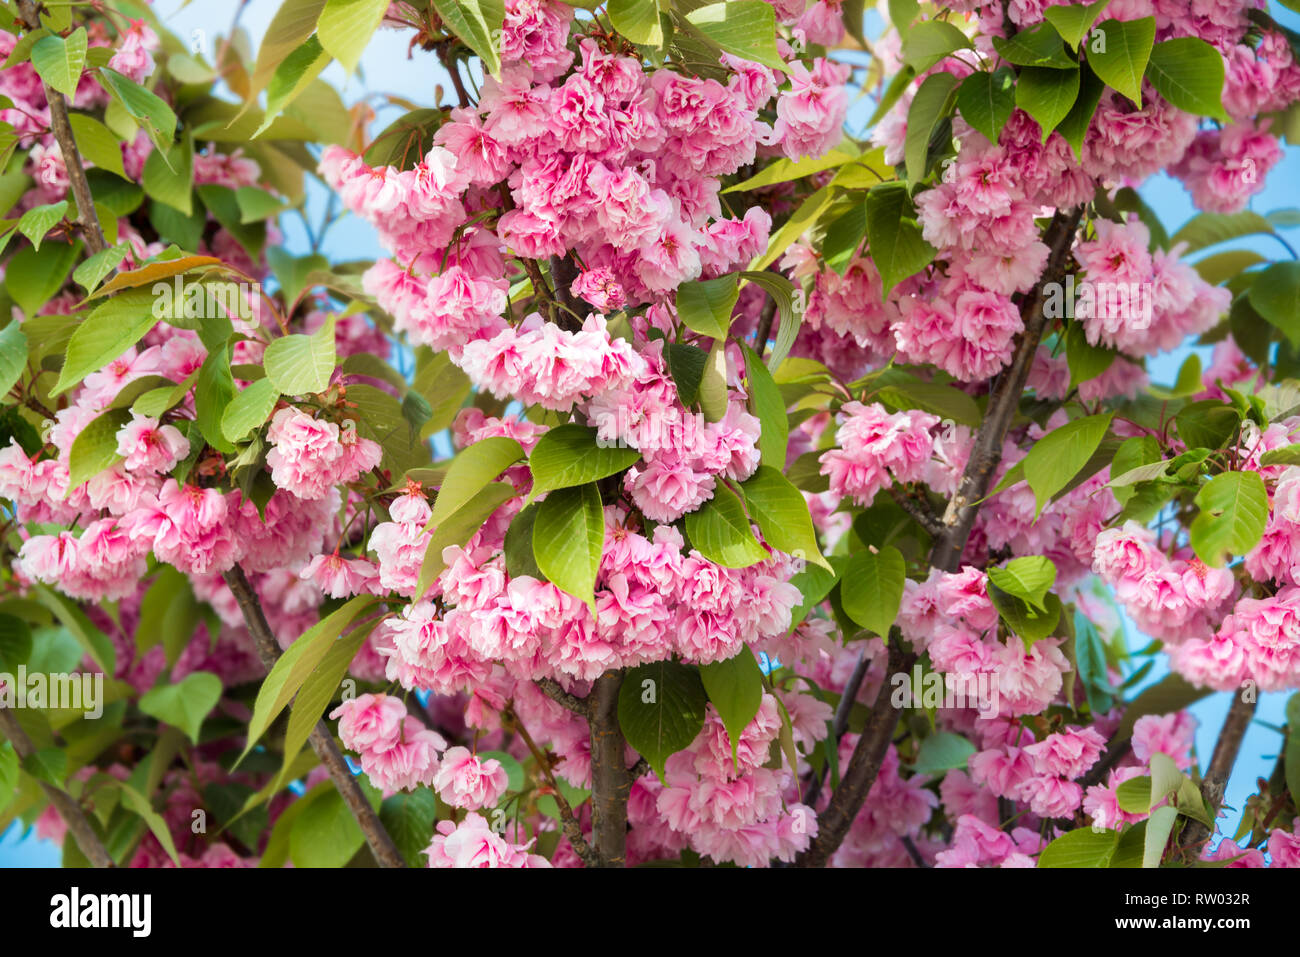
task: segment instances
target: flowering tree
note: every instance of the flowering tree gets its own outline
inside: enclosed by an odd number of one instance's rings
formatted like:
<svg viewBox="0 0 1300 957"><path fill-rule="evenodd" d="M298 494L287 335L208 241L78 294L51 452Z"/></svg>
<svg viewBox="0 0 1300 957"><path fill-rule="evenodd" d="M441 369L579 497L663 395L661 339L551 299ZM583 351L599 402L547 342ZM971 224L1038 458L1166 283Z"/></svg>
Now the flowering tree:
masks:
<svg viewBox="0 0 1300 957"><path fill-rule="evenodd" d="M1210 840L1258 693L1300 688L1300 375L1300 264L1219 245L1295 224L1300 213L1247 210L1300 116L1300 41L1256 2L882 3L889 27L870 43L860 1L284 0L254 58L234 28L208 64L133 0L49 5L17 0L0 10L3 293L0 483L8 554L0 622L0 833L16 818L63 842L66 862L118 865L620 866L647 863L825 866L1150 866L1211 860L1243 867L1300 863L1300 697L1277 764L1226 841ZM351 72L380 26L409 33L413 69L439 62L452 84L374 135L365 103L348 109L319 75L334 60ZM286 253L276 219L302 209L309 175L377 232L387 257L360 265ZM1171 236L1134 189L1161 170L1181 180L1202 212ZM1198 764L1187 705L1214 691L1233 696L1212 756ZM1149 383L1144 362L1195 337L1215 349L1208 369L1193 354L1170 387ZM855 89L877 95L869 143L843 132ZM1126 617L1152 641L1136 651L1125 640Z"/></svg>

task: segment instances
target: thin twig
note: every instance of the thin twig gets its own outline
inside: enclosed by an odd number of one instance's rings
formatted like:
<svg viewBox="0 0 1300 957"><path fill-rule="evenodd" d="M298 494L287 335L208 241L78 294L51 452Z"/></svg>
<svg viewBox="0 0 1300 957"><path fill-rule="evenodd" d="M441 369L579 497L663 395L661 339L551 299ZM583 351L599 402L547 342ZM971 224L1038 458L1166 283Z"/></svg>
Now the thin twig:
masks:
<svg viewBox="0 0 1300 957"><path fill-rule="evenodd" d="M62 94L43 81L43 88L50 111L52 131L62 153L77 211L77 221L87 246L92 254L104 251L108 245L98 218L81 156L70 125L67 101ZM33 0L19 0L19 8L23 21L29 30L40 29L39 4Z"/></svg>
<svg viewBox="0 0 1300 957"><path fill-rule="evenodd" d="M547 781L561 816L563 831L581 860L589 867L595 867L598 863L595 853L587 842L577 817L561 790L554 776L548 755L540 750L528 732L511 704L503 715L526 745Z"/></svg>
<svg viewBox="0 0 1300 957"><path fill-rule="evenodd" d="M904 489L895 484L891 484L888 489L890 495L898 505L902 508L933 538L944 533L945 528L930 508L929 503L922 498L910 496Z"/></svg>
<svg viewBox="0 0 1300 957"><path fill-rule="evenodd" d="M580 698L564 690L555 679L547 678L536 679L535 684L547 697L574 713L584 716L588 716L588 703L586 699Z"/></svg>
<svg viewBox="0 0 1300 957"><path fill-rule="evenodd" d="M40 780L39 785L58 812L83 855L95 868L114 868L115 864L84 812L79 802L66 791L48 782ZM12 744L15 752L20 759L26 760L36 753L36 747L17 720L8 708L0 707L0 731Z"/></svg>
<svg viewBox="0 0 1300 957"><path fill-rule="evenodd" d="M374 857L381 867L394 868L406 867L406 863L361 789L338 747L328 726L321 720L316 723L309 736L309 741L359 826ZM263 664L269 673L280 657L280 651L255 591L240 567L236 566L223 574L223 578L235 597Z"/></svg>
<svg viewBox="0 0 1300 957"><path fill-rule="evenodd" d="M1201 793L1208 811L1213 816L1218 813L1245 734L1253 718L1257 705L1257 695L1248 697L1237 691L1218 737L1209 766L1202 781ZM1193 820L1179 840L1186 853L1194 857L1209 838L1213 829L1199 821Z"/></svg>

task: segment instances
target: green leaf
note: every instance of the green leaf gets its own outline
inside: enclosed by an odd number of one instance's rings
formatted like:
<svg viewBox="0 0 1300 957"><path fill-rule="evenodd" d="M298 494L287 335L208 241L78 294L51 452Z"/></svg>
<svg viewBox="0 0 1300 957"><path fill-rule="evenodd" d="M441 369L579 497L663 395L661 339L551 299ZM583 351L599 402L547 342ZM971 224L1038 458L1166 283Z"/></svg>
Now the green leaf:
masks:
<svg viewBox="0 0 1300 957"><path fill-rule="evenodd" d="M156 150L149 155L144 167L142 183L147 195L189 217L193 211L193 145L192 140L187 134L166 150Z"/></svg>
<svg viewBox="0 0 1300 957"><path fill-rule="evenodd" d="M1151 806L1151 792L1152 780L1148 775L1123 781L1116 789L1117 802L1121 810L1131 814L1148 814Z"/></svg>
<svg viewBox="0 0 1300 957"><path fill-rule="evenodd" d="M347 864L364 844L364 837L354 817L332 782L321 796L313 801L293 820L289 836L289 853L295 867L324 868L340 868Z"/></svg>
<svg viewBox="0 0 1300 957"><path fill-rule="evenodd" d="M66 38L55 35L46 35L34 44L31 51L31 63L42 80L69 99L74 98L86 60L88 45L88 36L85 27L79 27Z"/></svg>
<svg viewBox="0 0 1300 957"><path fill-rule="evenodd" d="M905 142L905 163L907 179L912 183L919 182L925 176L930 143L936 128L950 113L956 98L954 92L957 81L952 74L940 71L932 74L925 79L917 91L908 112Z"/></svg>
<svg viewBox="0 0 1300 957"><path fill-rule="evenodd" d="M777 51L775 12L772 5L761 0L731 0L701 7L686 14L686 20L706 37L726 52L745 60L755 62L777 70L786 70L786 65Z"/></svg>
<svg viewBox="0 0 1300 957"><path fill-rule="evenodd" d="M463 545L500 505L517 494L513 486L507 482L493 482L481 489L455 511L446 517L434 530L423 559L416 595L422 597L445 566L442 556L443 549L451 545Z"/></svg>
<svg viewBox="0 0 1300 957"><path fill-rule="evenodd" d="M22 324L11 320L0 332L0 395L6 394L21 378L27 364L28 356L28 340L22 329Z"/></svg>
<svg viewBox="0 0 1300 957"><path fill-rule="evenodd" d="M617 31L633 43L642 46L661 47L664 40L657 0L608 0L607 12L611 22Z"/></svg>
<svg viewBox="0 0 1300 957"><path fill-rule="evenodd" d="M619 694L618 709L619 723L627 742L650 763L661 781L665 780L664 765L668 757L690 745L703 727L706 714L706 692L698 671L675 661L665 660L640 666L625 672Z"/></svg>
<svg viewBox="0 0 1300 957"><path fill-rule="evenodd" d="M767 362L769 370L776 370L788 355L799 330L801 317L794 312L794 285L787 277L770 271L742 271L739 275L745 280L763 288L777 305L778 332Z"/></svg>
<svg viewBox="0 0 1300 957"><path fill-rule="evenodd" d="M1088 63L1099 78L1141 108L1142 102L1141 90L1144 75L1152 52L1156 28L1154 16L1130 21L1106 20L1097 27L1096 32L1104 42L1091 44L1088 51Z"/></svg>
<svg viewBox="0 0 1300 957"><path fill-rule="evenodd" d="M766 541L788 555L830 568L820 551L816 532L807 503L802 494L778 469L764 465L740 486L749 512L759 526Z"/></svg>
<svg viewBox="0 0 1300 957"><path fill-rule="evenodd" d="M136 656L142 656L158 643L164 647L168 666L174 665L181 653L194 637L196 627L201 619L199 607L188 578L171 566L161 565L156 579L146 592L141 603L139 622L136 628Z"/></svg>
<svg viewBox="0 0 1300 957"><path fill-rule="evenodd" d="M23 214L17 225L17 231L28 238L38 250L46 234L67 215L69 205L67 201L61 201L53 204L34 207Z"/></svg>
<svg viewBox="0 0 1300 957"><path fill-rule="evenodd" d="M236 395L225 408L221 418L221 430L226 439L232 442L242 441L250 431L257 429L267 421L279 398L279 393L269 378L263 378L252 383Z"/></svg>
<svg viewBox="0 0 1300 957"><path fill-rule="evenodd" d="M1199 558L1211 567L1222 567L1227 555L1245 555L1259 542L1267 523L1269 512L1268 494L1258 471L1223 473L1213 478L1199 490L1193 502L1201 509L1189 528L1191 545Z"/></svg>
<svg viewBox="0 0 1300 957"><path fill-rule="evenodd" d="M1077 322L1070 322L1066 332L1066 355L1068 367L1070 371L1070 384L1072 388L1083 382L1091 380L1105 373L1113 363L1117 355L1115 350L1093 345L1088 342L1082 324Z"/></svg>
<svg viewBox="0 0 1300 957"><path fill-rule="evenodd" d="M1069 831L1054 840L1040 852L1037 864L1039 868L1056 867L1079 868L1107 868L1119 842L1119 832L1108 829L1097 831L1084 827Z"/></svg>
<svg viewBox="0 0 1300 957"><path fill-rule="evenodd" d="M867 232L872 258L882 277L885 295L902 281L917 273L932 261L936 251L922 238L921 231L914 218L914 214L906 183L887 183L872 188L867 195Z"/></svg>
<svg viewBox="0 0 1300 957"><path fill-rule="evenodd" d="M1005 592L990 583L987 590L991 600L1002 619L1013 633L1020 637L1028 651L1036 641L1042 640L1054 632L1060 620L1062 605L1056 595L1049 593L1044 597L1042 609L1035 608L1023 600Z"/></svg>
<svg viewBox="0 0 1300 957"><path fill-rule="evenodd" d="M1089 707L1094 714L1102 714L1111 710L1114 704L1113 696L1115 689L1111 687L1108 676L1104 645L1095 625L1080 612L1076 611L1074 617L1075 657L1079 678L1083 683Z"/></svg>
<svg viewBox="0 0 1300 957"><path fill-rule="evenodd" d="M821 215L832 199L832 189L828 186L823 186L807 197L799 207L770 238L767 250L764 254L756 258L749 266L752 271L763 270L778 259L792 243L802 235Z"/></svg>
<svg viewBox="0 0 1300 957"><path fill-rule="evenodd" d="M263 359L267 377L283 395L299 395L322 392L327 388L336 363L335 338L335 316L331 314L324 325L314 333L288 335L275 340L268 345Z"/></svg>
<svg viewBox="0 0 1300 957"><path fill-rule="evenodd" d="M140 697L139 706L143 712L184 731L193 743L197 744L200 729L204 720L216 705L222 694L222 682L216 674L200 671L190 674L176 684L161 684Z"/></svg>
<svg viewBox="0 0 1300 957"><path fill-rule="evenodd" d="M179 866L179 859L170 830L165 820L152 806L148 799L128 783L123 782L116 785L120 790L123 804L143 819L155 837L174 862Z"/></svg>
<svg viewBox="0 0 1300 957"><path fill-rule="evenodd" d="M111 409L99 415L83 428L74 440L69 455L69 472L68 487L73 490L94 476L111 468L124 459L117 451L117 432L131 420L131 413L124 409Z"/></svg>
<svg viewBox="0 0 1300 957"><path fill-rule="evenodd" d="M27 663L31 655L33 647L32 632L27 622L11 614L0 614L0 673L6 673L12 676L16 674L19 666Z"/></svg>
<svg viewBox="0 0 1300 957"><path fill-rule="evenodd" d="M504 555L507 574L512 578L525 575L541 580L546 579L537 565L533 550L533 535L538 506L535 502L527 505L512 519L504 538Z"/></svg>
<svg viewBox="0 0 1300 957"><path fill-rule="evenodd" d="M541 572L560 589L586 603L595 615L594 584L599 570L605 535L604 515L599 490L593 482L576 487L553 490L540 504L534 523L533 542L534 557Z"/></svg>
<svg viewBox="0 0 1300 957"><path fill-rule="evenodd" d="M762 464L779 470L784 469L787 456L789 423L784 400L770 373L755 352L746 345L741 344L745 360L750 412L760 420L760 431L758 445Z"/></svg>
<svg viewBox="0 0 1300 957"><path fill-rule="evenodd" d="M1002 128L1015 110L1015 73L1008 68L1004 67L992 72L978 71L971 74L962 81L957 90L956 105L964 120L993 144L997 144Z"/></svg>
<svg viewBox="0 0 1300 957"><path fill-rule="evenodd" d="M928 20L913 25L903 37L901 50L903 62L918 74L923 73L955 51L973 47L970 39L953 24L940 20Z"/></svg>
<svg viewBox="0 0 1300 957"><path fill-rule="evenodd" d="M507 468L523 457L523 450L517 441L503 436L494 436L482 440L462 450L452 462L448 469L435 501L428 527L437 527L462 508L477 494Z"/></svg>
<svg viewBox="0 0 1300 957"><path fill-rule="evenodd" d="M969 757L975 753L977 749L970 741L958 734L940 731L930 735L922 741L912 770L914 774L939 774L952 769L965 769Z"/></svg>
<svg viewBox="0 0 1300 957"><path fill-rule="evenodd" d="M261 123L252 136L256 138L269 128L275 119L312 84L331 61L331 55L325 51L318 36L312 35L278 64L267 88L267 107Z"/></svg>
<svg viewBox="0 0 1300 957"><path fill-rule="evenodd" d="M1104 84L1086 64L1081 69L1079 94L1066 117L1058 124L1056 130L1072 148L1076 158L1081 158L1083 143L1105 88ZM1158 231L1152 230L1153 237L1158 236Z"/></svg>
<svg viewBox="0 0 1300 957"><path fill-rule="evenodd" d="M720 422L725 416L729 406L725 344L725 340L715 339L711 348L707 355L699 389L698 401L707 422Z"/></svg>
<svg viewBox="0 0 1300 957"><path fill-rule="evenodd" d="M1285 711L1288 731L1283 759L1285 778L1289 792L1293 795L1300 794L1300 691L1291 695L1287 702ZM0 792L0 802L4 793Z"/></svg>
<svg viewBox="0 0 1300 957"><path fill-rule="evenodd" d="M378 28L389 5L387 0L327 0L317 22L317 35L323 49L341 63L346 74L351 75L355 70L365 48Z"/></svg>
<svg viewBox="0 0 1300 957"><path fill-rule="evenodd" d="M132 118L145 127L147 133L157 149L166 151L174 137L177 121L176 116L169 105L159 97L123 75L106 67L100 67L97 74L101 83L114 99Z"/></svg>
<svg viewBox="0 0 1300 957"><path fill-rule="evenodd" d="M993 36L992 42L999 55L1008 62L1022 67L1070 70L1077 68L1079 62L1065 51L1062 39L1050 22L1044 22L1019 32L1008 38Z"/></svg>
<svg viewBox="0 0 1300 957"><path fill-rule="evenodd" d="M68 343L65 362L51 395L58 395L79 384L85 376L102 368L120 356L151 330L158 320L154 313L155 298L148 289L131 289L102 303L77 326Z"/></svg>
<svg viewBox="0 0 1300 957"><path fill-rule="evenodd" d="M841 602L845 612L856 623L882 637L886 637L898 614L906 580L906 565L902 555L896 547L886 545L876 552L864 549L853 554L844 572L840 587Z"/></svg>
<svg viewBox="0 0 1300 957"><path fill-rule="evenodd" d="M552 429L541 436L529 457L529 465L533 478L532 498L551 490L591 483L623 471L641 459L639 450L601 444L596 429L574 424L566 424Z"/></svg>
<svg viewBox="0 0 1300 957"><path fill-rule="evenodd" d="M1241 423L1241 415L1236 409L1215 400L1205 400L1186 405L1175 415L1175 423L1178 436L1189 449L1203 448L1216 449L1223 447L1236 433Z"/></svg>
<svg viewBox="0 0 1300 957"><path fill-rule="evenodd" d="M419 867L424 865L424 853L431 844L437 817L437 799L429 788L421 787L412 792L398 792L384 799L379 812L380 822L389 833L409 867Z"/></svg>
<svg viewBox="0 0 1300 957"><path fill-rule="evenodd" d="M71 245L51 242L42 245L41 249L23 248L14 253L7 264L4 287L29 319L51 300L65 281L80 251L80 243Z"/></svg>
<svg viewBox="0 0 1300 957"><path fill-rule="evenodd" d="M38 780L56 787L62 787L67 775L67 755L59 748L44 748L31 753L21 761L23 770Z"/></svg>
<svg viewBox="0 0 1300 957"><path fill-rule="evenodd" d="M740 736L744 729L753 719L761 706L764 689L763 674L751 650L743 645L738 654L727 660L700 666L700 677L709 698L722 720L732 746L733 763L736 758Z"/></svg>
<svg viewBox="0 0 1300 957"><path fill-rule="evenodd" d="M1217 50L1205 41L1194 37L1178 37L1157 43L1152 49L1146 75L1159 94L1174 106L1191 113L1228 121L1220 99L1224 80L1224 62Z"/></svg>
<svg viewBox="0 0 1300 957"><path fill-rule="evenodd" d="M820 157L806 157L799 160L791 160L787 158L776 159L748 179L722 190L722 194L755 190L767 186L803 178L818 172L840 167L854 159L849 153L836 149Z"/></svg>
<svg viewBox="0 0 1300 957"><path fill-rule="evenodd" d="M1258 275L1248 293L1249 302L1258 314L1285 334L1292 343L1300 343L1300 262L1288 261L1274 264Z"/></svg>
<svg viewBox="0 0 1300 957"><path fill-rule="evenodd" d="M726 485L718 484L712 498L685 517L685 526L691 545L710 561L731 568L742 568L770 558L769 554L753 535L749 520L739 499Z"/></svg>
<svg viewBox="0 0 1300 957"><path fill-rule="evenodd" d="M76 267L73 273L73 279L89 293L93 292L100 282L120 264L131 250L129 244L124 244L107 248L89 257Z"/></svg>
<svg viewBox="0 0 1300 957"><path fill-rule="evenodd" d="M1044 18L1048 21L1071 48L1077 49L1081 41L1088 33L1096 19L1108 4L1109 0L1096 0L1096 2L1081 6L1071 5L1047 7L1043 11Z"/></svg>
<svg viewBox="0 0 1300 957"><path fill-rule="evenodd" d="M1077 419L1049 432L1031 448L1024 460L1024 477L1035 494L1037 516L1056 493L1065 487L1088 462L1109 430L1111 413Z"/></svg>
<svg viewBox="0 0 1300 957"><path fill-rule="evenodd" d="M348 625L374 600L372 596L358 596L351 599L314 625L288 647L277 661L260 686L248 726L245 756L293 697L328 652L331 646Z"/></svg>
<svg viewBox="0 0 1300 957"><path fill-rule="evenodd" d="M4 811L12 801L18 780L20 763L11 742L6 740L0 743L0 812Z"/></svg>
<svg viewBox="0 0 1300 957"><path fill-rule="evenodd" d="M966 393L950 385L900 376L897 380L892 378L874 394L874 398L886 406L897 411L919 409L973 428L978 428L982 421L982 414L974 399Z"/></svg>
<svg viewBox="0 0 1300 957"><path fill-rule="evenodd" d="M234 444L226 438L222 428L222 423L227 410L236 395L236 389L230 365L231 345L225 344L209 352L201 367L195 387L195 419L203 438L216 449L227 454L234 452Z"/></svg>
<svg viewBox="0 0 1300 957"><path fill-rule="evenodd" d="M701 280L683 283L677 289L676 306L679 319L694 332L715 340L725 339L731 322L731 314L739 295L737 274L730 274L709 280Z"/></svg>
<svg viewBox="0 0 1300 957"><path fill-rule="evenodd" d="M1154 868L1159 866L1178 814L1177 808L1167 805L1153 811L1147 821L1142 864L1143 868Z"/></svg>
<svg viewBox="0 0 1300 957"><path fill-rule="evenodd" d="M1078 69L1067 70L1036 67L1023 67L1020 73L1016 88L1016 104L1037 121L1042 131L1042 141L1045 143L1057 126L1068 116L1078 97L1080 86L1080 73Z"/></svg>
<svg viewBox="0 0 1300 957"><path fill-rule="evenodd" d="M480 57L486 71L494 76L500 76L500 52L497 46L497 39L503 26L505 7L503 0L434 0L433 4L442 20Z"/></svg>
<svg viewBox="0 0 1300 957"><path fill-rule="evenodd" d="M1024 556L1010 560L1004 567L990 567L987 572L989 580L1001 590L1041 610L1045 610L1046 595L1056 582L1057 570L1051 560L1043 556Z"/></svg>

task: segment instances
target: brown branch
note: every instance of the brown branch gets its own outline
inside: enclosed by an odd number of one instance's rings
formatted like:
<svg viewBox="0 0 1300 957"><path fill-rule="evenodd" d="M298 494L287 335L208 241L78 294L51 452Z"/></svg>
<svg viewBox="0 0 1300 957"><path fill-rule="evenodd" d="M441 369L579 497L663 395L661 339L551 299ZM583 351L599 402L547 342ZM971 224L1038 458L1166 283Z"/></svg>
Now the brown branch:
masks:
<svg viewBox="0 0 1300 957"><path fill-rule="evenodd" d="M535 681L536 686L549 698L572 712L586 717L588 713L588 703L586 699L580 698L564 690L555 679L547 678L542 678Z"/></svg>
<svg viewBox="0 0 1300 957"><path fill-rule="evenodd" d="M830 747L838 748L838 743L846 731L853 706L856 700L869 667L870 660L865 646L860 652L854 668L842 692L833 717ZM803 794L802 803L811 807L815 805L823 785L827 768L821 774L814 772Z"/></svg>
<svg viewBox="0 0 1300 957"><path fill-rule="evenodd" d="M309 735L311 746L327 770L337 789L358 824L373 855L381 867L396 868L406 867L405 862L356 780L338 747L328 726L322 719L316 723ZM236 565L222 576L234 595L255 643L259 657L269 673L280 657L280 651L255 591L240 567Z"/></svg>
<svg viewBox="0 0 1300 957"><path fill-rule="evenodd" d="M577 817L561 790L554 776L548 755L541 751L535 743L520 720L511 703L504 716L526 745L547 781L561 816L563 832L584 864L589 867L599 866L595 853L587 842Z"/></svg>
<svg viewBox="0 0 1300 957"><path fill-rule="evenodd" d="M83 855L95 868L114 868L115 864L83 810L79 802L66 791L43 780L38 780L39 785L59 814ZM36 753L37 749L16 718L7 708L0 707L0 731L11 742L18 757L24 761Z"/></svg>
<svg viewBox="0 0 1300 957"><path fill-rule="evenodd" d="M1227 784L1234 766L1245 734L1253 718L1257 705L1257 699L1254 695L1248 700L1241 692L1237 692L1220 732L1201 786L1201 794L1211 816L1216 816L1222 803ZM1188 856L1195 857L1211 835L1212 828L1194 819L1179 840Z"/></svg>
<svg viewBox="0 0 1300 957"><path fill-rule="evenodd" d="M1039 284L1021 302L1022 329L1010 367L1004 370L990 394L987 411L956 494L949 503L942 522L944 529L935 541L930 556L930 566L956 573L981 503L1000 462L1003 443L1016 414L1032 363L1048 322L1044 309L1045 285L1062 282L1070 257L1070 251L1084 209L1081 205L1067 212L1057 211L1044 237L1050 253ZM796 867L824 866L842 842L873 785L898 724L899 713L893 709L887 680L878 694L867 723L834 795L818 819L819 834L796 861ZM917 656L902 653L897 640L890 642L889 672L909 671Z"/></svg>
<svg viewBox="0 0 1300 957"><path fill-rule="evenodd" d="M592 788L591 792L593 836L597 867L623 867L626 861L627 804L632 782L625 760L625 740L619 724L617 706L623 675L621 670L610 670L596 679L588 699L590 706L589 716Z"/></svg>
<svg viewBox="0 0 1300 957"><path fill-rule="evenodd" d="M891 484L888 489L890 495L898 505L912 517L932 538L941 535L945 532L945 528L931 509L928 502L921 498L909 495L906 490L895 484Z"/></svg>
<svg viewBox="0 0 1300 957"><path fill-rule="evenodd" d="M976 438L958 490L948 504L943 520L946 531L936 543L931 555L931 565L953 573L959 569L961 556L970 534L982 500L1000 463L1003 443L1017 412L1033 361L1048 321L1044 311L1045 285L1063 282L1073 240L1084 209L1080 206L1070 211L1056 213L1044 237L1049 250L1049 257L1040 281L1021 303L1023 327L1010 367L1003 370L990 396L984 421Z"/></svg>
<svg viewBox="0 0 1300 957"><path fill-rule="evenodd" d="M67 101L62 94L43 81L44 92L50 110L52 131L61 149L78 213L77 221L87 246L92 254L106 250L108 246L94 206L94 202L81 157L69 121ZM33 0L19 0L19 8L23 21L29 30L40 29L39 4Z"/></svg>
<svg viewBox="0 0 1300 957"><path fill-rule="evenodd" d="M848 765L842 773L840 785L834 792L826 809L818 815L818 833L807 849L798 856L795 862L796 867L825 867L842 842L874 783L898 724L899 714L892 706L892 689L887 679L881 684L866 725L856 744ZM887 674L910 670L917 657L910 652L904 652L898 641L890 643Z"/></svg>

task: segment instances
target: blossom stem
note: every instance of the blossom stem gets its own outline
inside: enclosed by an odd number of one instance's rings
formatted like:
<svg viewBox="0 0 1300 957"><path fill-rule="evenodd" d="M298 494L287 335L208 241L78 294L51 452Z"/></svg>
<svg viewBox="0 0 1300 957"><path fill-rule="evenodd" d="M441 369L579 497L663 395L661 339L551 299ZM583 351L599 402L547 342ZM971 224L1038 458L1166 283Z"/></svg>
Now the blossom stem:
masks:
<svg viewBox="0 0 1300 957"><path fill-rule="evenodd" d="M316 723L309 735L311 746L327 770L337 789L358 825L377 863L382 867L401 868L407 866L400 853L370 804L340 751L327 725L322 719ZM241 568L237 565L223 574L223 578L235 597L264 667L270 672L280 657L280 651L255 591Z"/></svg>

